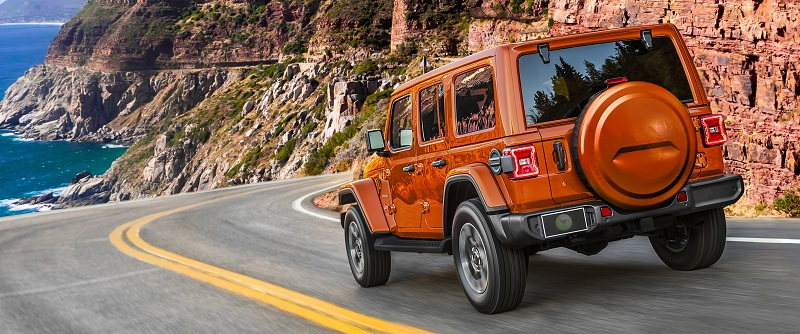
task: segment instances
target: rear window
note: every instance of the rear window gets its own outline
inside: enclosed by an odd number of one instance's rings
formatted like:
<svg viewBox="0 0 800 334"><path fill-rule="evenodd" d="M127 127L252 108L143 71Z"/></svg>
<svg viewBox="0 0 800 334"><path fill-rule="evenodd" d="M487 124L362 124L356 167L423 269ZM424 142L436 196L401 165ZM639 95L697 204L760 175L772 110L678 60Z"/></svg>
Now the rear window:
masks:
<svg viewBox="0 0 800 334"><path fill-rule="evenodd" d="M674 45L669 37L653 37L653 49L648 50L641 40L620 41L555 50L550 50L550 63L545 64L538 53L524 55L519 58L519 72L526 118L528 125L578 116L583 108L592 96L608 87L605 82L609 79L625 78L629 81L645 81L661 86L673 93L679 100L686 103L694 100L686 74Z"/></svg>

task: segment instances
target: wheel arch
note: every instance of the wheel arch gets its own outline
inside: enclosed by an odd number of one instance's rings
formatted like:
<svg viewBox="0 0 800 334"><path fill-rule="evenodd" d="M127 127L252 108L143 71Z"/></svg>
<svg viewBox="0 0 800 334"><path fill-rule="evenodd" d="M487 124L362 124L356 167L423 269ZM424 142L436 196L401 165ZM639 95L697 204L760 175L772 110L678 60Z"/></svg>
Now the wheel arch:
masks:
<svg viewBox="0 0 800 334"><path fill-rule="evenodd" d="M338 193L338 199L339 205L354 204L358 205L361 213L372 233L384 233L389 232L389 227L385 215L384 215L377 188L373 179L362 179L345 185L339 188ZM343 229L344 227L344 215L342 215L340 221Z"/></svg>
<svg viewBox="0 0 800 334"><path fill-rule="evenodd" d="M488 166L481 164L476 164L456 169L455 169L448 174L445 184L442 215L444 238L451 237L453 220L457 208L460 203L473 198L477 198L481 203L486 213L490 214L508 212L508 206L496 181Z"/></svg>

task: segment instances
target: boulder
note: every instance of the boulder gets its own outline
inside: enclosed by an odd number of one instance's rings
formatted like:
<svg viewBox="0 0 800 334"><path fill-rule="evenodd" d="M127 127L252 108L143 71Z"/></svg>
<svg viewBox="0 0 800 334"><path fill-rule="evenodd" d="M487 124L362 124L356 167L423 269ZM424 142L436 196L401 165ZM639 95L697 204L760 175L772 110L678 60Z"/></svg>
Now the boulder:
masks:
<svg viewBox="0 0 800 334"><path fill-rule="evenodd" d="M242 110L242 116L243 116L250 112L254 109L254 105L253 101L249 100L244 103Z"/></svg>
<svg viewBox="0 0 800 334"><path fill-rule="evenodd" d="M85 178L77 183L71 185L65 190L61 194L56 202L55 208L60 208L98 204L108 202L111 193L112 183L100 177L95 177L91 178Z"/></svg>
<svg viewBox="0 0 800 334"><path fill-rule="evenodd" d="M92 175L89 170L85 170L75 175L72 179L70 183L71 184L75 184L86 178L92 177Z"/></svg>

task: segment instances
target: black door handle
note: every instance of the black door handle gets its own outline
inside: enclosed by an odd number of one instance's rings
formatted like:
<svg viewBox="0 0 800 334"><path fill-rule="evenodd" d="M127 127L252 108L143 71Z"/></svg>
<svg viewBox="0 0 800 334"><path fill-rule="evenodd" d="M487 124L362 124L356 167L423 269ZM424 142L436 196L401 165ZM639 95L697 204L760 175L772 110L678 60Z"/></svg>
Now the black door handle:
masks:
<svg viewBox="0 0 800 334"><path fill-rule="evenodd" d="M440 158L432 162L431 165L432 167L441 168L447 165L447 162L443 159Z"/></svg>
<svg viewBox="0 0 800 334"><path fill-rule="evenodd" d="M561 141L557 141L553 143L554 149L553 154L554 159L557 164L557 168L559 171L563 171L566 169L565 152L563 147L563 143Z"/></svg>
<svg viewBox="0 0 800 334"><path fill-rule="evenodd" d="M415 171L415 167L412 163L411 165L408 165L402 168L403 172L407 172L408 173L413 172Z"/></svg>

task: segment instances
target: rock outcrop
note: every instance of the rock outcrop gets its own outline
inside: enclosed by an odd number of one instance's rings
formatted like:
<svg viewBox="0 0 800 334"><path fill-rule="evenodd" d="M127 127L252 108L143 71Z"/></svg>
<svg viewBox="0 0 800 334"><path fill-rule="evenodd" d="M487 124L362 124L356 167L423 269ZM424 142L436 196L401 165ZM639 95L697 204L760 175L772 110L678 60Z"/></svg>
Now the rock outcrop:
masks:
<svg viewBox="0 0 800 334"><path fill-rule="evenodd" d="M391 80L377 77L373 77L362 80L346 81L335 81L328 84L328 89L325 128L323 134L325 138L329 138L335 133L344 130L353 120L360 111L363 104L367 96L376 92L388 89L392 87Z"/></svg>
<svg viewBox="0 0 800 334"><path fill-rule="evenodd" d="M109 201L113 184L107 180L101 177L93 177L89 175L73 183L62 192L55 203L53 207L55 209L105 203Z"/></svg>
<svg viewBox="0 0 800 334"><path fill-rule="evenodd" d="M69 69L57 66L39 65L30 69L8 89L0 107L0 128L13 128L24 137L45 140L72 140L131 143L167 117L173 117L189 110L228 83L230 79L237 80L240 70L173 71L157 72L121 72L105 73L84 69Z"/></svg>

